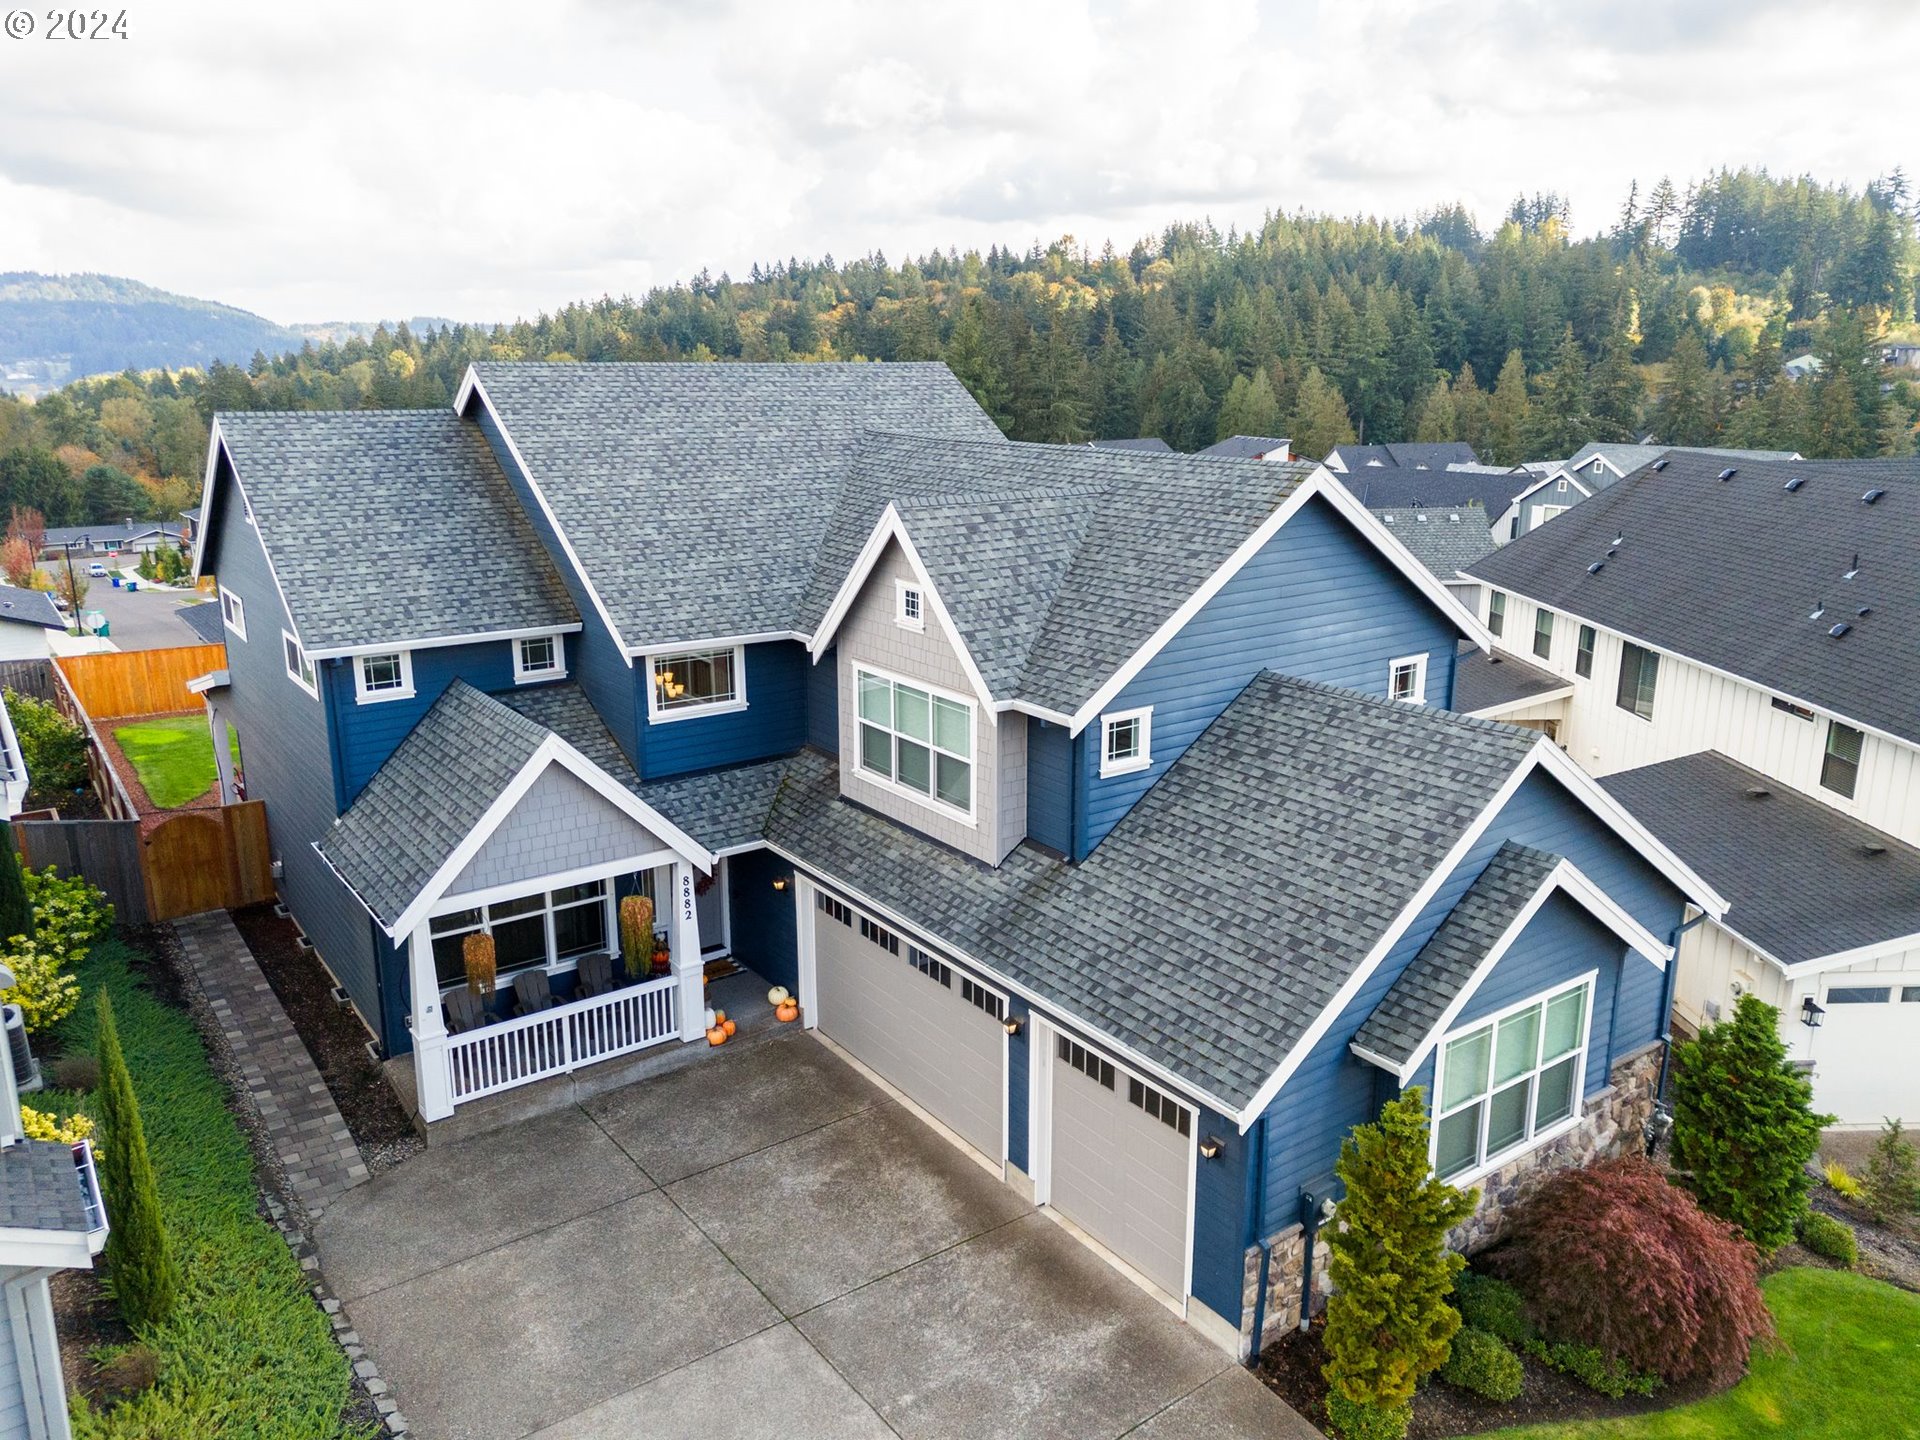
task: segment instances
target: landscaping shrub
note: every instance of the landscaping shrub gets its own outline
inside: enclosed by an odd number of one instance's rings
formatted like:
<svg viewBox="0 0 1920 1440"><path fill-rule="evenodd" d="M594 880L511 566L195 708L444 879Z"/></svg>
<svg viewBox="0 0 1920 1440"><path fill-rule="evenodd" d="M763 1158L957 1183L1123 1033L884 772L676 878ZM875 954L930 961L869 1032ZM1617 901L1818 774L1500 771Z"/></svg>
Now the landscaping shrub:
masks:
<svg viewBox="0 0 1920 1440"><path fill-rule="evenodd" d="M98 1374L99 1387L109 1399L118 1401L151 1387L157 1382L159 1370L158 1358L152 1348L144 1344L135 1343L101 1364Z"/></svg>
<svg viewBox="0 0 1920 1440"><path fill-rule="evenodd" d="M78 964L89 946L111 926L113 912L101 893L81 877L61 878L50 865L43 871L24 870L22 884L32 910L32 938L16 938L0 949L0 960L14 973L16 985L0 993L0 1000L19 1004L29 1033L43 1033L71 1014L80 999L80 988L70 972Z"/></svg>
<svg viewBox="0 0 1920 1440"><path fill-rule="evenodd" d="M0 992L0 1003L14 1003L20 1007L27 1031L32 1035L45 1032L72 1013L79 1001L81 988L67 969L71 957L67 951L30 940L17 940L0 955L0 960L14 975L15 985Z"/></svg>
<svg viewBox="0 0 1920 1440"><path fill-rule="evenodd" d="M102 892L81 876L62 877L51 864L41 870L24 869L22 879L31 905L37 937L44 942L55 943L71 953L77 965L80 955L112 928L115 911Z"/></svg>
<svg viewBox="0 0 1920 1440"><path fill-rule="evenodd" d="M1861 1193L1864 1202L1875 1219L1883 1222L1891 1216L1910 1214L1920 1207L1920 1168L1914 1145L1905 1137L1901 1120L1895 1118L1887 1121L1870 1155Z"/></svg>
<svg viewBox="0 0 1920 1440"><path fill-rule="evenodd" d="M1594 1346L1564 1341L1550 1343L1536 1340L1528 1348L1528 1353L1555 1369L1567 1374L1593 1390L1617 1399L1629 1393L1650 1395L1659 1387L1660 1377L1652 1372L1637 1372L1625 1363Z"/></svg>
<svg viewBox="0 0 1920 1440"><path fill-rule="evenodd" d="M104 1130L104 1151L99 1168L110 1220L106 1251L111 1286L129 1326L139 1332L166 1319L175 1301L180 1280L162 1218L158 1189L136 1098L115 1025L110 994L103 990L98 997L98 1051L102 1075L100 1106Z"/></svg>
<svg viewBox="0 0 1920 1440"><path fill-rule="evenodd" d="M1457 1279L1454 1300L1466 1327L1482 1330L1516 1350L1578 1380L1590 1388L1616 1398L1630 1393L1650 1394L1659 1385L1658 1375L1637 1372L1592 1346L1566 1340L1548 1341L1528 1315L1525 1297L1514 1286L1494 1276L1465 1272Z"/></svg>
<svg viewBox="0 0 1920 1440"><path fill-rule="evenodd" d="M33 935L34 917L21 870L20 856L10 822L0 820L0 941Z"/></svg>
<svg viewBox="0 0 1920 1440"><path fill-rule="evenodd" d="M1520 1359L1493 1333L1467 1325L1453 1337L1449 1358L1438 1372L1441 1379L1456 1387L1500 1403L1512 1400L1520 1393L1524 1382L1524 1368Z"/></svg>
<svg viewBox="0 0 1920 1440"><path fill-rule="evenodd" d="M89 1055L82 1054L63 1057L53 1062L50 1068L51 1083L56 1089L79 1092L90 1092L97 1088L99 1083L99 1068L97 1060Z"/></svg>
<svg viewBox="0 0 1920 1440"><path fill-rule="evenodd" d="M1326 1406L1334 1434L1341 1440L1403 1440L1411 1420L1411 1403L1384 1406L1351 1400L1336 1391L1328 1394Z"/></svg>
<svg viewBox="0 0 1920 1440"><path fill-rule="evenodd" d="M1864 1192L1863 1183L1841 1161L1829 1160L1822 1165L1822 1173L1829 1187L1842 1197L1851 1200L1860 1199Z"/></svg>
<svg viewBox="0 0 1920 1440"><path fill-rule="evenodd" d="M1335 1226L1328 1237L1331 1295L1328 1306L1323 1373L1334 1395L1365 1410L1354 1422L1384 1426L1405 1411L1420 1380L1444 1363L1461 1318L1447 1301L1463 1259L1445 1248L1446 1231L1472 1213L1475 1199L1434 1176L1429 1163L1429 1130L1423 1090L1416 1086L1387 1104L1377 1122L1356 1127L1343 1143L1336 1172L1346 1188ZM1381 1428L1368 1434L1400 1434Z"/></svg>
<svg viewBox="0 0 1920 1440"><path fill-rule="evenodd" d="M64 1118L21 1104L21 1129L28 1139L75 1144L92 1136L95 1128L91 1119L82 1114L71 1114Z"/></svg>
<svg viewBox="0 0 1920 1440"><path fill-rule="evenodd" d="M1851 1269L1857 1262L1857 1242L1853 1230L1842 1222L1819 1212L1811 1212L1801 1221L1800 1232L1801 1243L1813 1253L1839 1262Z"/></svg>
<svg viewBox="0 0 1920 1440"><path fill-rule="evenodd" d="M1765 1254L1793 1237L1795 1224L1805 1212L1812 1179L1806 1168L1818 1146L1820 1129L1834 1118L1813 1113L1811 1080L1789 1062L1777 1029L1778 1011L1750 994L1742 995L1729 1019L1707 1026L1698 1038L1674 1049L1672 1162L1682 1181L1708 1212L1735 1224Z"/></svg>
<svg viewBox="0 0 1920 1440"><path fill-rule="evenodd" d="M1629 1370L1673 1381L1697 1378L1728 1380L1745 1367L1752 1341L1771 1332L1771 1323L1757 1283L1758 1253L1731 1225L1706 1214L1689 1193L1669 1183L1659 1167L1636 1155L1553 1173L1513 1211L1510 1243L1496 1260L1527 1295L1530 1315L1553 1340L1591 1346Z"/></svg>
<svg viewBox="0 0 1920 1440"><path fill-rule="evenodd" d="M1463 1270L1456 1280L1453 1300L1465 1326L1490 1333L1508 1345L1521 1348L1538 1339L1538 1331L1526 1314L1524 1297L1515 1287L1496 1277Z"/></svg>
<svg viewBox="0 0 1920 1440"><path fill-rule="evenodd" d="M87 745L84 729L61 713L55 705L8 689L3 694L28 769L30 786L37 793L51 795L83 789L88 783L86 763Z"/></svg>

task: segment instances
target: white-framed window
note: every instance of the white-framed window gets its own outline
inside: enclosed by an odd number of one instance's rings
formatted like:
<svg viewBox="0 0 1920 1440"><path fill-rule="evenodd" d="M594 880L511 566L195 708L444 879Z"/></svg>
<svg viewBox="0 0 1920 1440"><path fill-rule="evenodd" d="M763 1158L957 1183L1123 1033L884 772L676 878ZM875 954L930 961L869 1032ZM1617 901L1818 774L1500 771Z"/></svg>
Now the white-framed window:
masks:
<svg viewBox="0 0 1920 1440"><path fill-rule="evenodd" d="M520 638L514 641L514 683L521 684L564 678L566 674L564 642L558 633Z"/></svg>
<svg viewBox="0 0 1920 1440"><path fill-rule="evenodd" d="M1101 724L1102 746L1099 772L1102 778L1136 772L1148 768L1151 763L1151 706L1103 715Z"/></svg>
<svg viewBox="0 0 1920 1440"><path fill-rule="evenodd" d="M245 642L247 638L245 623L245 607L241 597L222 585L219 591L222 611L223 622L227 631Z"/></svg>
<svg viewBox="0 0 1920 1440"><path fill-rule="evenodd" d="M650 656L649 719L656 723L744 709L746 705L744 670L744 646L727 647Z"/></svg>
<svg viewBox="0 0 1920 1440"><path fill-rule="evenodd" d="M437 977L443 991L465 984L464 937L483 930L494 938L496 977L510 985L509 976L535 967L553 973L573 969L582 955L611 950L616 929L611 882L599 879L549 892L531 894L434 917L428 922Z"/></svg>
<svg viewBox="0 0 1920 1440"><path fill-rule="evenodd" d="M895 622L903 628L919 632L925 629L925 593L916 580L900 579L895 581L896 605Z"/></svg>
<svg viewBox="0 0 1920 1440"><path fill-rule="evenodd" d="M1535 525L1542 524L1566 511L1570 507L1558 505L1541 505L1537 511Z"/></svg>
<svg viewBox="0 0 1920 1440"><path fill-rule="evenodd" d="M301 688L314 698L318 698L317 676L313 663L305 656L303 648L291 632L283 630L283 653L288 675Z"/></svg>
<svg viewBox="0 0 1920 1440"><path fill-rule="evenodd" d="M1560 478L1556 483L1555 488L1557 493L1565 493L1568 488L1568 481L1564 478Z"/></svg>
<svg viewBox="0 0 1920 1440"><path fill-rule="evenodd" d="M858 769L863 777L971 820L974 809L973 745L975 709L972 701L862 667L855 667Z"/></svg>
<svg viewBox="0 0 1920 1440"><path fill-rule="evenodd" d="M409 651L402 650L375 654L364 654L354 658L357 703L365 704L410 698L416 694Z"/></svg>
<svg viewBox="0 0 1920 1440"><path fill-rule="evenodd" d="M1507 594L1498 590L1490 590L1487 628L1493 636L1503 635ZM1513 524L1518 525L1517 515Z"/></svg>
<svg viewBox="0 0 1920 1440"><path fill-rule="evenodd" d="M1819 782L1822 787L1851 799L1855 794L1864 745L1864 733L1836 719L1829 719Z"/></svg>
<svg viewBox="0 0 1920 1440"><path fill-rule="evenodd" d="M1536 607L1532 651L1536 658L1550 661L1554 631L1555 613L1545 607Z"/></svg>
<svg viewBox="0 0 1920 1440"><path fill-rule="evenodd" d="M1616 697L1617 707L1648 721L1652 721L1659 662L1658 654L1633 643L1623 641Z"/></svg>
<svg viewBox="0 0 1920 1440"><path fill-rule="evenodd" d="M1438 1049L1433 1110L1432 1162L1437 1175L1461 1183L1572 1125L1579 1116L1589 1038L1592 974L1479 1020L1445 1039Z"/></svg>
<svg viewBox="0 0 1920 1440"><path fill-rule="evenodd" d="M1409 704L1426 704L1427 654L1421 654L1392 659L1389 668L1388 698L1394 701Z"/></svg>

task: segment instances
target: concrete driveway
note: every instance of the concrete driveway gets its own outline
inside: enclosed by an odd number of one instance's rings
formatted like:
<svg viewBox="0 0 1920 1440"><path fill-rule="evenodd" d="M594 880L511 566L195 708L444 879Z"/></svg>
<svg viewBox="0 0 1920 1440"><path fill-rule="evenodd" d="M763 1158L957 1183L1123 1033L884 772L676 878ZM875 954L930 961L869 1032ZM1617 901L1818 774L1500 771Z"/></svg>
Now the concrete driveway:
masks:
<svg viewBox="0 0 1920 1440"><path fill-rule="evenodd" d="M321 1220L317 1238L326 1275L418 1435L442 1440L806 1437L1108 1437L1308 1440L1318 1433L1218 1351L812 1038L790 1031L502 1131L432 1149L337 1201Z"/></svg>

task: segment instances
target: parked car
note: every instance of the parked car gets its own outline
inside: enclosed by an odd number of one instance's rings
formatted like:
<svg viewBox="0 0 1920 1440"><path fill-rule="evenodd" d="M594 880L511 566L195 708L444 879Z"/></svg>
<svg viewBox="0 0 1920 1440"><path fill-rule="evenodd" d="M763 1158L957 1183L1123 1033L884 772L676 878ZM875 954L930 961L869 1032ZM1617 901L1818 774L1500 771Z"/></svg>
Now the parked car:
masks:
<svg viewBox="0 0 1920 1440"><path fill-rule="evenodd" d="M90 578L106 578L109 573L108 568L102 561L94 561L89 564L87 572Z"/></svg>

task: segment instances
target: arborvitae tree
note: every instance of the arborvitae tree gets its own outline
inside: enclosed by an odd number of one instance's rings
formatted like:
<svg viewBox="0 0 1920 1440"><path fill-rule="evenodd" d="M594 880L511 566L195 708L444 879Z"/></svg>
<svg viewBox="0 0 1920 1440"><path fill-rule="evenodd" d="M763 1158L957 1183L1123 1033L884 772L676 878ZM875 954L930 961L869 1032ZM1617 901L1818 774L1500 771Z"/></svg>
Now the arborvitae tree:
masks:
<svg viewBox="0 0 1920 1440"><path fill-rule="evenodd" d="M1864 1198L1875 1219L1883 1222L1896 1216L1911 1217L1920 1207L1920 1161L1912 1142L1906 1138L1901 1119L1890 1118L1877 1139L1870 1155L1864 1179Z"/></svg>
<svg viewBox="0 0 1920 1440"><path fill-rule="evenodd" d="M1279 406L1269 378L1264 370L1256 370L1251 376L1239 375L1234 378L1221 408L1215 438L1222 440L1238 435L1276 435L1281 423Z"/></svg>
<svg viewBox="0 0 1920 1440"><path fill-rule="evenodd" d="M1418 421L1413 438L1418 443L1438 443L1463 439L1450 382L1443 374L1437 379L1421 405Z"/></svg>
<svg viewBox="0 0 1920 1440"><path fill-rule="evenodd" d="M1778 1032L1778 1011L1748 992L1740 998L1731 1017L1706 1027L1697 1039L1677 1045L1674 1052L1672 1162L1681 1179L1706 1210L1741 1227L1750 1241L1767 1254L1793 1237L1795 1222L1806 1213L1811 1177L1806 1166L1818 1147L1820 1130L1834 1118L1813 1113L1811 1080L1791 1063Z"/></svg>
<svg viewBox="0 0 1920 1440"><path fill-rule="evenodd" d="M32 937L35 933L35 923L22 875L20 858L10 823L0 819L0 944L17 936Z"/></svg>
<svg viewBox="0 0 1920 1440"><path fill-rule="evenodd" d="M1290 428L1294 452L1312 459L1321 459L1338 446L1354 443L1355 435L1344 398L1316 366L1310 366L1302 378Z"/></svg>
<svg viewBox="0 0 1920 1440"><path fill-rule="evenodd" d="M1495 464L1516 465L1527 458L1525 452L1531 421L1531 409L1524 359L1520 350L1509 351L1500 372L1488 406L1486 448L1481 458Z"/></svg>
<svg viewBox="0 0 1920 1440"><path fill-rule="evenodd" d="M1336 1172L1346 1188L1333 1226L1326 1232L1332 1293L1328 1301L1323 1373L1332 1391L1328 1407L1338 1426L1344 1405L1360 1407L1362 1419L1377 1423L1405 1413L1418 1383L1447 1360L1450 1342L1462 1322L1448 1299L1464 1258L1445 1247L1447 1232L1474 1212L1478 1192L1463 1192L1434 1176L1429 1159L1429 1128L1423 1089L1414 1087L1384 1106L1377 1122L1355 1127L1343 1144ZM1371 1433L1390 1433L1385 1424Z"/></svg>
<svg viewBox="0 0 1920 1440"><path fill-rule="evenodd" d="M97 1058L100 1066L99 1094L101 1143L100 1173L110 1222L106 1253L110 1282L128 1325L137 1333L166 1319L178 1292L179 1276L162 1219L156 1178L149 1155L139 1108L118 1035L109 993L102 988L98 1000Z"/></svg>

